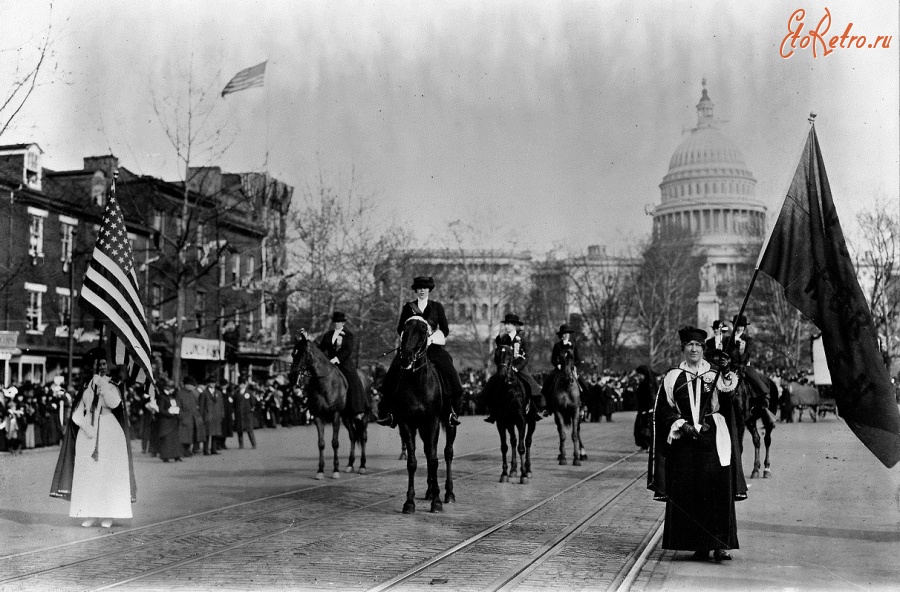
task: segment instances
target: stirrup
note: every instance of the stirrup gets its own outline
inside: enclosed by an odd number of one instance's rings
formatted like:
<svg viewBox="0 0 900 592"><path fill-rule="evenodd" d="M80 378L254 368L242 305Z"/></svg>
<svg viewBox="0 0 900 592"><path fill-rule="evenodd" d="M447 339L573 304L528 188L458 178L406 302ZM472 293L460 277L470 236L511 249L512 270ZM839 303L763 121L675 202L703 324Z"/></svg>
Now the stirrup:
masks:
<svg viewBox="0 0 900 592"><path fill-rule="evenodd" d="M458 416L455 412L451 410L448 420L449 425L454 426L459 426L461 423L458 418Z"/></svg>
<svg viewBox="0 0 900 592"><path fill-rule="evenodd" d="M396 426L396 424L394 420L393 415L389 413L386 417L377 418L375 421L376 424L392 428Z"/></svg>

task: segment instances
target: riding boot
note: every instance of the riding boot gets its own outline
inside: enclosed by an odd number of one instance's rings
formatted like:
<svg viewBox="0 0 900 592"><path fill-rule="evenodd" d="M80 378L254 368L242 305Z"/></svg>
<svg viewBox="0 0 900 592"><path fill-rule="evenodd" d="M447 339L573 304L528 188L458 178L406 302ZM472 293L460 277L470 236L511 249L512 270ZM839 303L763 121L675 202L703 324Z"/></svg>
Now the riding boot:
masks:
<svg viewBox="0 0 900 592"><path fill-rule="evenodd" d="M453 426L457 426L461 424L459 420L457 415L452 406L450 408L450 412L448 421L449 425Z"/></svg>

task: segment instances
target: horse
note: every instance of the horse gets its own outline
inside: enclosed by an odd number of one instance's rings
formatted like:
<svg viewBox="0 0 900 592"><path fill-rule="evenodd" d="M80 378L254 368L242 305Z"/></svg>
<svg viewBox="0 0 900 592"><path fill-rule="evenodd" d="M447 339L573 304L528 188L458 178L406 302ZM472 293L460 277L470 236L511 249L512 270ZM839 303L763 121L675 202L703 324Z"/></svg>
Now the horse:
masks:
<svg viewBox="0 0 900 592"><path fill-rule="evenodd" d="M769 377L748 366L739 376L739 382L736 388L735 399L739 414L737 424L737 437L741 454L743 450L743 439L745 430L750 432L755 451L754 463L750 478L758 478L761 466L760 459L761 444L765 443L765 456L763 468L763 478L771 477L770 460L771 433L774 428L774 414L770 414L772 405L777 403L779 395L777 384ZM760 413L768 413L772 419L771 423L764 422L764 434L762 441L756 423L761 419ZM759 400L765 401L760 405Z"/></svg>
<svg viewBox="0 0 900 592"><path fill-rule="evenodd" d="M340 478L338 449L339 445L339 433L342 420L348 431L351 443L351 452L347 472L352 472L355 461L355 444L360 444L361 454L359 473L366 474L365 444L367 439L367 418L359 419L347 415L347 381L339 369L328 360L323 352L317 347L313 346L305 333L301 333L295 344L292 354L292 364L289 376L289 383L292 388L300 388L305 391L308 409L317 430L318 438L319 460L318 470L315 479L320 480L324 478L324 455L325 443L324 434L326 422L332 424L332 445L334 456L332 478Z"/></svg>
<svg viewBox="0 0 900 592"><path fill-rule="evenodd" d="M571 437L573 444L573 465L581 465L581 460L586 460L587 456L580 437L580 416L581 400L580 389L576 375L574 355L570 349L563 347L560 371L556 373L556 377L547 402L548 408L553 414L560 439L558 460L560 465L566 465L565 444L566 437L564 427L571 427Z"/></svg>
<svg viewBox="0 0 900 592"><path fill-rule="evenodd" d="M509 475L515 475L517 468L517 455L521 467L520 484L527 484L531 474L531 466L530 455L533 436L536 426L536 421L527 411L528 400L523 384L512 365L514 353L512 347L505 345L499 347L499 357L498 374L502 377L502 381L496 388L502 388L502 395L497 398L498 409L493 410L501 442L502 464L501 484L509 481ZM507 463L507 432L511 446L515 451L511 456L511 468Z"/></svg>
<svg viewBox="0 0 900 592"><path fill-rule="evenodd" d="M431 502L430 512L443 512L438 481L438 442L442 425L446 435L444 454L446 464L445 503L455 503L452 474L453 445L457 432L456 427L449 424L449 386L443 383L437 369L429 359L427 353L430 327L425 319L419 316L412 316L405 322L398 354L400 373L393 410L407 453L408 490L402 512L409 515L415 511L416 434L421 438L427 462L427 486L425 498Z"/></svg>

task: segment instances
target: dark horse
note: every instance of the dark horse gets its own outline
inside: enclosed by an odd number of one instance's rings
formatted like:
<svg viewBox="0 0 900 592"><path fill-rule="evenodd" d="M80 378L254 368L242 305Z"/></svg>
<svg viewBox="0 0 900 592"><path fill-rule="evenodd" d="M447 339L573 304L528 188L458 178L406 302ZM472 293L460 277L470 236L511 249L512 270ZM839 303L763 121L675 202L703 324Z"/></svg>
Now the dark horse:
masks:
<svg viewBox="0 0 900 592"><path fill-rule="evenodd" d="M497 398L497 407L494 411L497 429L501 439L502 466L501 483L509 482L509 475L515 475L517 468L517 457L521 468L520 483L526 484L531 476L531 466L530 455L532 440L536 425L535 419L529 417L527 410L528 401L523 384L512 365L514 353L512 347L504 345L499 347L499 359L498 372L503 379L498 388L502 388L502 395ZM507 432L509 436L510 445L515 450L511 456L511 467L508 473L507 454L509 448L507 444Z"/></svg>
<svg viewBox="0 0 900 592"><path fill-rule="evenodd" d="M774 428L774 415L770 414L772 403L778 401L778 388L774 380L750 367L744 369L737 387L737 392L734 399L739 408L741 421L737 422L737 440L743 453L743 439L745 430L750 432L755 451L754 463L751 478L759 478L761 442L765 443L765 453L763 479L771 476L769 452L772 439L770 434ZM762 441L756 423L761 420L764 413L772 418L771 422L764 421L764 434Z"/></svg>
<svg viewBox="0 0 900 592"><path fill-rule="evenodd" d="M289 386L302 388L307 395L308 407L316 427L318 436L319 462L316 479L324 478L325 423L331 423L333 427L332 436L332 446L334 453L334 461L332 478L340 478L338 451L340 425L342 420L348 431L351 444L351 449L346 472L354 471L356 443L360 445L361 454L360 459L359 474L366 474L366 462L365 447L367 440L367 418L359 419L349 414L347 404L347 382L345 377L325 356L319 348L312 345L305 333L301 333L294 347L292 354L293 361L289 376ZM363 380L363 384L367 386L367 380Z"/></svg>
<svg viewBox="0 0 900 592"><path fill-rule="evenodd" d="M420 436L427 461L427 486L425 499L431 501L431 512L439 512L443 510L438 482L438 441L442 424L446 435L444 454L446 465L445 503L455 502L452 475L453 445L456 435L456 427L449 425L448 385L443 384L436 368L429 359L427 353L430 327L422 317L415 316L408 319L405 323L398 355L401 368L393 410L407 453L408 486L406 500L403 506L403 513L415 513L414 483L417 465L416 454L416 433Z"/></svg>
<svg viewBox="0 0 900 592"><path fill-rule="evenodd" d="M563 348L560 371L557 372L550 398L547 402L548 410L553 413L559 436L559 453L558 460L560 465L566 465L565 444L566 436L564 427L571 427L571 437L573 444L573 465L580 465L582 460L586 460L587 456L580 437L581 402L580 389L576 375L574 356L571 349Z"/></svg>

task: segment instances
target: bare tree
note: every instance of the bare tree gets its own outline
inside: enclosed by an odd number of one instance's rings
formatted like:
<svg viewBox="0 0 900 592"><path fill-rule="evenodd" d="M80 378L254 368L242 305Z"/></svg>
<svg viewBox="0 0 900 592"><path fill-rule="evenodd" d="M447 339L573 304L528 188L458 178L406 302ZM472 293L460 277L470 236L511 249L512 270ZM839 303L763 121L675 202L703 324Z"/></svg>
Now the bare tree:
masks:
<svg viewBox="0 0 900 592"><path fill-rule="evenodd" d="M636 267L630 277L635 318L644 335L647 359L652 367L663 367L678 356L677 330L682 326L690 323L695 315L697 295L699 291L699 258L693 253L694 241L688 230L673 228L659 233L643 248L640 265Z"/></svg>
<svg viewBox="0 0 900 592"><path fill-rule="evenodd" d="M215 203L213 207L201 207L201 201L210 197L202 191L191 191L192 186L202 185L202 180L196 176L205 174L206 169L192 166L197 158L217 163L230 146L234 138L227 127L217 116L216 106L218 75L202 84L195 80L193 68L190 64L187 71L178 78L185 86L161 96L154 90L151 97L153 109L166 136L173 148L183 174L183 183L179 223L174 234L162 233L162 240L175 252L160 269L173 285L176 301L173 344L174 354L172 380L180 384L181 366L181 344L186 332L186 295L188 287L212 269L216 264L221 246L217 245L217 253L203 265L189 256L189 250L195 243L199 226L205 227L214 218L221 216L227 211L236 211L242 204L222 199L217 195L212 196Z"/></svg>
<svg viewBox="0 0 900 592"><path fill-rule="evenodd" d="M634 272L632 262L627 258L610 256L603 250L591 246L588 252L570 259L567 271L567 276L573 287L572 291L574 302L580 311L582 322L586 327L586 332L599 356L599 364L607 368L620 354L622 332L633 306L630 297L629 275Z"/></svg>
<svg viewBox="0 0 900 592"><path fill-rule="evenodd" d="M31 37L14 46L0 49L0 75L8 81L7 89L0 97L0 138L6 132L31 97L34 91L41 83L42 76L46 79L47 69L54 73L57 69L52 44L54 33L52 23L52 2L48 9L47 27L41 35Z"/></svg>
<svg viewBox="0 0 900 592"><path fill-rule="evenodd" d="M861 237L856 250L856 265L858 274L863 278L863 288L871 309L874 324L885 363L890 371L893 362L900 359L900 213L896 208L896 199L892 208L888 200L880 199L873 209L861 212L858 217Z"/></svg>

